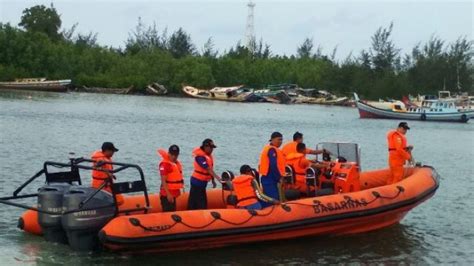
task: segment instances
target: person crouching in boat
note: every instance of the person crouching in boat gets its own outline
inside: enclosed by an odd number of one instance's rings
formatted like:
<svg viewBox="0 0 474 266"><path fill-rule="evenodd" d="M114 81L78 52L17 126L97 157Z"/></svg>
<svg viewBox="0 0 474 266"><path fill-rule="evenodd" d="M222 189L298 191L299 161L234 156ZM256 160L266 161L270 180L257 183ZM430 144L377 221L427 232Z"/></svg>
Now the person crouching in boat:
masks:
<svg viewBox="0 0 474 266"><path fill-rule="evenodd" d="M293 141L291 141L283 145L282 149L281 149L285 157L292 153L297 153L297 146L299 143L303 143L303 134L299 132L295 132L293 136ZM307 154L315 154L313 155L321 154L325 151L323 150L314 150L307 148L306 148L304 152L305 156Z"/></svg>
<svg viewBox="0 0 474 266"><path fill-rule="evenodd" d="M159 170L161 177L160 196L160 200L162 207L162 212L169 212L176 211L176 198L181 194L181 190L184 186L182 170L182 166L178 158L180 150L177 145L171 145L167 152L163 149L159 149L158 152L162 159L159 165Z"/></svg>
<svg viewBox="0 0 474 266"><path fill-rule="evenodd" d="M306 182L306 169L310 167L315 168L320 168L320 169L328 167L328 165L324 163L313 160L308 160L305 156L305 152L307 149L305 143L298 143L296 148L296 152L291 153L286 156L286 164L292 167L295 177L295 181L294 188L300 191L303 195L307 195L308 189Z"/></svg>
<svg viewBox="0 0 474 266"><path fill-rule="evenodd" d="M112 194L112 181L117 178L109 171L113 171L112 159L114 153L120 151L110 142L104 142L102 145L101 150L97 150L92 154L91 159L96 162L93 162L92 179L91 186L94 188L100 188L104 182L105 182L108 178L110 182L102 189ZM117 195L116 199L119 204L123 203L123 195Z"/></svg>
<svg viewBox="0 0 474 266"><path fill-rule="evenodd" d="M263 209L261 202L264 202L268 204L279 204L279 201L270 197L266 196L261 190L259 185L255 179L252 173L252 168L248 165L242 165L240 169L240 175L236 177L232 180L232 186L235 193L237 197L237 207L240 208L259 210Z"/></svg>
<svg viewBox="0 0 474 266"><path fill-rule="evenodd" d="M414 148L411 145L407 146L407 140L405 135L410 128L406 122L400 122L396 130L390 130L387 135L388 148L389 156L389 164L391 175L386 184L393 184L398 182L402 180L404 176L404 165L406 161L411 160L411 150Z"/></svg>
<svg viewBox="0 0 474 266"><path fill-rule="evenodd" d="M264 193L270 197L276 200L280 200L280 191L279 187L281 178L285 175L285 159L283 154L279 148L281 146L283 138L282 134L278 132L273 132L270 139L270 143L265 146L262 151L260 157L259 171L261 175L261 182ZM262 201L262 206L265 207L272 205Z"/></svg>
<svg viewBox="0 0 474 266"><path fill-rule="evenodd" d="M200 147L195 148L193 151L194 163L193 161L194 170L190 182L191 186L190 191L188 202L188 210L192 210L207 209L207 201L206 188L209 181L211 181L214 189L216 185L215 179L221 181L221 178L215 174L214 169L214 159L212 155L213 151L216 147L211 139L205 139Z"/></svg>

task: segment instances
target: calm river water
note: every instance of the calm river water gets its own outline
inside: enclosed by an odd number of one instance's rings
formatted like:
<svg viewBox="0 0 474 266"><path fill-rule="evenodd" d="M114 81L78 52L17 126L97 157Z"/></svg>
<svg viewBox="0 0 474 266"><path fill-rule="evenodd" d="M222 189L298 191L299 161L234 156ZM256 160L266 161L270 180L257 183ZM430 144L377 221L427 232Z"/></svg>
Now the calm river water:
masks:
<svg viewBox="0 0 474 266"><path fill-rule="evenodd" d="M191 171L191 150L207 137L213 138L218 147L215 152L217 173L227 169L237 171L240 165L246 163L256 166L260 150L266 143L272 131L280 130L288 141L296 130L304 133L306 143L312 146L324 141L348 141L360 143L362 150L362 169L386 168L386 136L387 129L394 128L399 121L387 120L360 120L356 109L350 108L301 105L249 104L202 101L190 99L72 93L64 94L46 93L0 92L0 195L8 195L19 185L41 168L45 160L67 161L68 152L74 152L79 156L88 156L105 141L113 141L120 150L115 156L115 160L139 164L143 168L151 191L157 191L158 184L156 148L176 144L182 148L181 158L187 179ZM131 256L106 252L96 253L73 253L67 246L47 243L41 238L27 235L16 228L17 219L23 210L2 205L0 211L0 265L61 264L72 265L101 264L141 265L192 264L206 265L305 264L387 263L392 264L474 264L474 258L474 180L474 121L465 124L418 122L409 122L412 129L408 134L408 141L415 146L414 155L417 160L435 167L441 176L441 185L434 197L411 211L400 224L374 232L344 237L310 238L254 244L212 250L168 254Z"/></svg>

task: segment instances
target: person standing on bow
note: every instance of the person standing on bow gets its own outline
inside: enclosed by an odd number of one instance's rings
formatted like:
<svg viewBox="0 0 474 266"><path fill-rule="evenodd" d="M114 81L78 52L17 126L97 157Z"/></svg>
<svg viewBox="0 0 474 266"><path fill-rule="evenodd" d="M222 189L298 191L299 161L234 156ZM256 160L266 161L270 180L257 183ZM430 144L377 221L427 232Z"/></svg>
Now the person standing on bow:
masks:
<svg viewBox="0 0 474 266"><path fill-rule="evenodd" d="M167 212L176 211L176 198L181 194L181 190L184 186L182 170L182 166L178 158L180 150L177 145L171 145L167 152L163 149L158 149L158 154L162 157L162 161L159 164L159 171L161 176L160 197L163 212Z"/></svg>
<svg viewBox="0 0 474 266"><path fill-rule="evenodd" d="M408 145L407 147L407 140L405 136L407 132L410 128L406 122L400 122L396 130L390 130L387 135L388 148L389 158L388 158L391 175L388 180L387 184L392 184L396 183L400 181L404 178L404 166L405 162L412 159L411 152L414 146Z"/></svg>
<svg viewBox="0 0 474 266"><path fill-rule="evenodd" d="M283 138L282 134L278 132L273 132L269 141L270 143L265 146L262 151L260 157L259 170L261 177L261 183L263 190L264 194L276 200L280 201L280 191L279 187L281 179L285 174L285 160L284 156L282 152L279 148L282 144ZM265 207L272 205L266 202L262 202L262 206Z"/></svg>
<svg viewBox="0 0 474 266"><path fill-rule="evenodd" d="M206 188L209 181L211 181L214 189L216 187L216 183L215 179L221 182L221 178L215 174L214 169L214 159L212 155L213 150L217 147L211 139L205 139L200 147L195 148L193 151L193 156L194 160L193 162L194 170L191 177L190 184L191 185L188 202L188 210L192 210L207 209L207 199Z"/></svg>

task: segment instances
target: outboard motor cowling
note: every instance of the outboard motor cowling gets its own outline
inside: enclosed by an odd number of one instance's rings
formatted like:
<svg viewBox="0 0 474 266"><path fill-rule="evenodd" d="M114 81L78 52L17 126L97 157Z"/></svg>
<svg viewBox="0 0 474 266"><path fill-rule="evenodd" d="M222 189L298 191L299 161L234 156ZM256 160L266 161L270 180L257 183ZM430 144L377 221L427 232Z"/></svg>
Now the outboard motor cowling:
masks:
<svg viewBox="0 0 474 266"><path fill-rule="evenodd" d="M94 188L88 187L77 187L69 190L64 196L63 206L65 210L62 220L63 227L66 232L69 244L73 250L84 251L88 251L96 249L99 243L98 238L98 233L101 228L115 216L115 206L113 198L111 194L103 191L98 191ZM83 201L89 198L94 192L98 192L82 206Z"/></svg>
<svg viewBox="0 0 474 266"><path fill-rule="evenodd" d="M62 227L61 219L63 208L63 194L70 190L71 185L66 183L50 183L52 184L46 185L39 189L37 203L39 212L38 215L38 221L40 226L41 226L44 237L47 241L67 244L67 239L66 234ZM51 214L40 212L43 211L52 212L58 214Z"/></svg>

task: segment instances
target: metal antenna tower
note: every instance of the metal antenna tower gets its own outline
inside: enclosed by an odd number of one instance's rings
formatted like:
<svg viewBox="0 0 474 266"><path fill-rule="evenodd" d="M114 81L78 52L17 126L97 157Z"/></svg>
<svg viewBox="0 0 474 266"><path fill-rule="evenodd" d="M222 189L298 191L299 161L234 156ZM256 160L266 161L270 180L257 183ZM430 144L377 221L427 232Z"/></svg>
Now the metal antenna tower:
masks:
<svg viewBox="0 0 474 266"><path fill-rule="evenodd" d="M255 37L254 26L254 11L255 3L254 3L250 0L248 4L247 3L248 9L248 13L246 25L246 47L252 52L254 52L256 43Z"/></svg>

